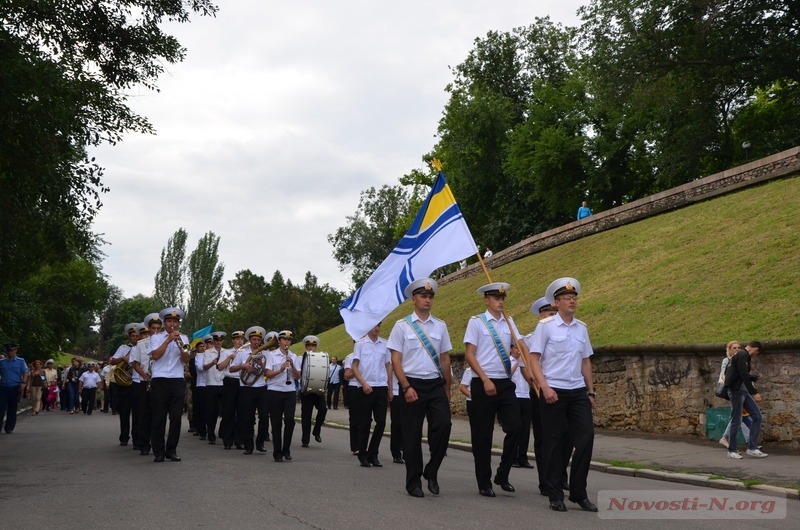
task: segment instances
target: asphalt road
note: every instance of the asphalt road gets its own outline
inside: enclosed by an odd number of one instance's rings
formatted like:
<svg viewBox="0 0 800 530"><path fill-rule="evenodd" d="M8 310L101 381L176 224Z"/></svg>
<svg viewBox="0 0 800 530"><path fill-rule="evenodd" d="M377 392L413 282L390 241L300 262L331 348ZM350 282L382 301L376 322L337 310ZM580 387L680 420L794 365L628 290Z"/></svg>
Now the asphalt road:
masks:
<svg viewBox="0 0 800 530"><path fill-rule="evenodd" d="M323 443L301 449L297 422L292 450L294 461L275 464L270 452L245 456L239 451L224 451L221 445L211 446L188 433L185 417L178 452L184 461L159 463L117 443L118 417L95 412L91 417L57 412L21 417L12 435L0 434L0 527L5 528L312 528L528 528L541 525L612 528L722 528L744 523L749 528L800 528L800 502L780 500L788 510L787 518L771 519L757 512L745 523L717 519L680 521L663 519L664 512L643 515L639 520L613 520L580 510L567 501L568 513L550 512L547 499L539 495L535 470L512 469L511 481L518 493L508 495L497 488L497 498L490 499L478 496L471 453L450 449L440 474L441 495L415 499L404 492L405 466L393 464L388 455L388 438L382 442L383 468L361 468L351 454L346 430L323 428ZM655 496L677 491L708 495L718 490L593 472L589 475L589 497L598 504L598 491L652 491ZM701 516L719 517L719 512Z"/></svg>

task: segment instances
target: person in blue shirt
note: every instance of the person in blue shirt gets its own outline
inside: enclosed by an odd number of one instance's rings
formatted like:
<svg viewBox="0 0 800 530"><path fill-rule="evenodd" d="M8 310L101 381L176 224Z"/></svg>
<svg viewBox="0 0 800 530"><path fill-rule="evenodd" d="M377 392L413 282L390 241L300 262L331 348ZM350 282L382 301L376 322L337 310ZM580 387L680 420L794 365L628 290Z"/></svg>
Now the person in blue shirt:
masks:
<svg viewBox="0 0 800 530"><path fill-rule="evenodd" d="M583 201L581 207L579 207L577 214L577 220L580 220L584 218L588 217L592 215L592 213L590 209L587 205L587 201Z"/></svg>
<svg viewBox="0 0 800 530"><path fill-rule="evenodd" d="M18 345L10 343L6 345L6 358L0 359L0 429L4 428L6 433L12 433L16 425L17 411L21 393L27 383L28 369L27 363L21 358L17 357Z"/></svg>

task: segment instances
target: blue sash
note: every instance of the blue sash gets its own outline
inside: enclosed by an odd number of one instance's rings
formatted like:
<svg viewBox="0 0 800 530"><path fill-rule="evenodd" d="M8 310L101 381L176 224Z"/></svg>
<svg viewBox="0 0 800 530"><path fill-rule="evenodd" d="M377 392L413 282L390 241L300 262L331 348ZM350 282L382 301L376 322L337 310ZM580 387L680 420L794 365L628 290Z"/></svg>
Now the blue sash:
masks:
<svg viewBox="0 0 800 530"><path fill-rule="evenodd" d="M483 322L489 330L493 340L495 347L502 362L509 379L511 376L511 363L507 352L494 326L486 319L485 314L481 314L480 317ZM510 324L509 326L509 331L512 332Z"/></svg>
<svg viewBox="0 0 800 530"><path fill-rule="evenodd" d="M416 322L412 320L411 315L405 317L405 319L409 325L416 334L422 343L425 349L428 353L437 369L441 377L444 377L437 352L424 331Z"/></svg>

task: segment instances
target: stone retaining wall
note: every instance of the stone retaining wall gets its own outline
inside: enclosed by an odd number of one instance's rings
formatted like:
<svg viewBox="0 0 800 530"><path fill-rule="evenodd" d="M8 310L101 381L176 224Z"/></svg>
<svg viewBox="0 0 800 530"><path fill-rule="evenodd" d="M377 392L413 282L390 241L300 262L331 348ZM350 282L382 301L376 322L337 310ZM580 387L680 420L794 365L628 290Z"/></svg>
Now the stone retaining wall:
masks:
<svg viewBox="0 0 800 530"><path fill-rule="evenodd" d="M599 347L592 358L595 383L598 399L594 420L597 427L613 430L684 435L705 437L706 413L709 408L726 407L728 402L713 396L724 353L725 344L704 344L700 345L643 345ZM760 407L765 417L761 441L767 444L800 451L800 361L800 340L763 342L765 352L754 359L752 372L760 375L757 385L763 397ZM454 378L452 409L454 413L465 414L465 400L457 389L464 367L463 355L453 358Z"/></svg>

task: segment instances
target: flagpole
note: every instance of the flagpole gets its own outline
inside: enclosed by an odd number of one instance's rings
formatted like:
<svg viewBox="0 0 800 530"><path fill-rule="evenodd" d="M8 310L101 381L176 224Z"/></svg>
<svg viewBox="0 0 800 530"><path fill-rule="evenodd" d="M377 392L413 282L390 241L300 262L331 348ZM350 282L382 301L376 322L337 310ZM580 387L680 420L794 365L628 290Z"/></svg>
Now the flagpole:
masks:
<svg viewBox="0 0 800 530"><path fill-rule="evenodd" d="M535 380L535 377L531 370L525 357L527 357L521 353L524 351L520 347L518 339L509 326L514 345L520 353L520 357L524 367L528 368L532 379L534 380L532 385L538 398L540 394L540 390ZM476 255L488 282L489 283L493 283L487 267L480 253L479 249ZM503 309L501 313L508 323L509 322L509 318Z"/></svg>

